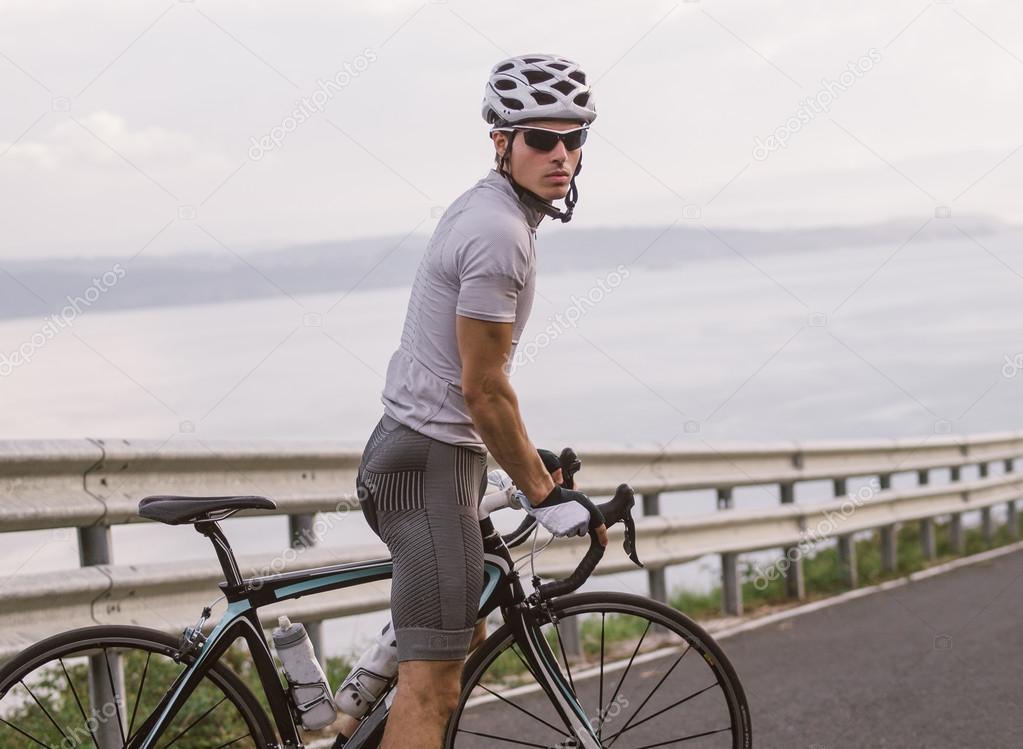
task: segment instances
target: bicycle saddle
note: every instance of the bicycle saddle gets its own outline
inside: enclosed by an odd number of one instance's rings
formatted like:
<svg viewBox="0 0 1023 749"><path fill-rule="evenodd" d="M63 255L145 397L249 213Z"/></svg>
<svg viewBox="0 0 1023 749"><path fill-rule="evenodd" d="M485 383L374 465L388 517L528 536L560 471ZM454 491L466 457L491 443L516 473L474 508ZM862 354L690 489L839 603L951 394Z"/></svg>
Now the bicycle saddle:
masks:
<svg viewBox="0 0 1023 749"><path fill-rule="evenodd" d="M222 513L232 514L237 511L245 509L260 509L271 510L276 509L276 504L271 500L258 496L229 496L199 497L164 495L156 495L143 498L139 503L138 514L144 518L171 525L190 523L214 519Z"/></svg>

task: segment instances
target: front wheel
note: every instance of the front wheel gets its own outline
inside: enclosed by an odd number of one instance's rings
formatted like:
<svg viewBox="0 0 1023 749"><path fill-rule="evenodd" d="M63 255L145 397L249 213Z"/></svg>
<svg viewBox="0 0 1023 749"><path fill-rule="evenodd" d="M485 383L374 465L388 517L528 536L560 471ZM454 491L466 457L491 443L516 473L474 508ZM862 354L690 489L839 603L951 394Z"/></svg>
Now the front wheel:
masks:
<svg viewBox="0 0 1023 749"><path fill-rule="evenodd" d="M191 657L179 661L177 640L159 631L131 626L95 626L59 634L29 647L0 670L0 747L19 749L90 747L120 749L129 744ZM157 749L173 746L191 749L266 749L277 744L273 729L251 690L221 660L211 668L156 743Z"/></svg>
<svg viewBox="0 0 1023 749"><path fill-rule="evenodd" d="M638 595L597 592L560 597L550 604L558 624L544 624L542 630L602 746L629 749L682 746L746 749L752 746L749 709L739 678L718 645L701 627L679 611ZM544 691L536 683L508 626L503 625L482 645L465 666L460 702L449 724L445 746L454 749L479 749L495 747L577 747Z"/></svg>

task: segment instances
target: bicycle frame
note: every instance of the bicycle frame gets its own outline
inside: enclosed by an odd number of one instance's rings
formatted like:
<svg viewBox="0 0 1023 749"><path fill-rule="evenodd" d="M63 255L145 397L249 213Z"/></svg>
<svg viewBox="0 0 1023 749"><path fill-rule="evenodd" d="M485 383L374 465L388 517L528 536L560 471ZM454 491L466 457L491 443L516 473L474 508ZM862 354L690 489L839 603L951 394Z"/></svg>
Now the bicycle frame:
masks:
<svg viewBox="0 0 1023 749"><path fill-rule="evenodd" d="M269 704L282 749L298 749L303 746L289 696L283 684L257 614L261 606L391 578L393 570L391 558L336 565L242 580L228 541L215 521L196 522L196 530L211 538L228 580L221 584L228 602L227 609L201 646L194 661L178 676L171 688L128 745L128 749L151 749L212 665L240 637L246 641ZM584 711L575 698L540 627L550 619L545 607L528 604L509 552L489 518L481 521L485 549L484 584L478 616L484 617L499 607L513 632L526 661L581 748L601 746ZM347 745L348 749L367 749L379 741L389 707L381 698L372 713L366 717Z"/></svg>

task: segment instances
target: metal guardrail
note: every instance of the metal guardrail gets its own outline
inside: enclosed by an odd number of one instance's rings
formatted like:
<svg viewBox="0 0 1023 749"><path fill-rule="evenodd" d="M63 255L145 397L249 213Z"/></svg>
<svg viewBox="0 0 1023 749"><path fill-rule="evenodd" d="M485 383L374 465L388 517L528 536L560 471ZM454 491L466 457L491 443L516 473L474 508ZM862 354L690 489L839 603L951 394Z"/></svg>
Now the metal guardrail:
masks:
<svg viewBox="0 0 1023 749"><path fill-rule="evenodd" d="M645 516L637 521L640 555L648 567L651 596L666 599L665 567L712 554L722 555L722 610L735 615L742 612L739 554L764 549L785 548L784 576L791 596L804 597L801 545L836 537L846 577L855 585L854 533L880 528L884 565L894 570L897 524L919 521L925 556L935 556L934 518L951 516L954 548L963 549L962 512L980 510L985 534L993 533L990 509L1004 503L1009 509L1010 529L1018 530L1016 501L1023 493L1023 476L1013 475L1014 460L1023 455L1023 432L966 438L936 437L925 440L872 440L744 445L733 443L719 449L579 451L585 463L579 486L594 496L610 495L623 480L642 493ZM0 531L77 527L82 567L71 571L8 577L0 595L0 658L6 658L47 634L96 623L138 623L174 632L193 622L203 604L217 597L221 572L212 555L206 560L138 565L113 564L110 525L142 521L134 514L140 498L148 494L260 494L274 498L281 514L290 516L290 548L274 555L239 558L242 568L256 574L385 556L383 544L338 548L311 547L324 514L357 508L353 491L360 452L339 444L220 442L197 446L120 440L0 442ZM390 584L378 583L288 602L291 618L311 622L387 608ZM661 493L715 488L720 511L698 516L660 515ZM731 489L758 484L779 486L780 506L766 510L735 510ZM572 570L582 552L581 540L552 545L537 565L542 575L559 576ZM831 479L836 499L811 506L794 502L796 482ZM603 574L634 569L619 548L609 551L597 572ZM878 476L877 490L845 496L847 478ZM891 489L892 473L916 472L919 485L909 489ZM950 468L952 483L928 485L930 470ZM959 481L962 466L979 465L979 479ZM992 461L1002 461L1007 472L991 477L987 468ZM611 530L612 545L621 541L621 526ZM280 612L271 606L264 613L268 623Z"/></svg>

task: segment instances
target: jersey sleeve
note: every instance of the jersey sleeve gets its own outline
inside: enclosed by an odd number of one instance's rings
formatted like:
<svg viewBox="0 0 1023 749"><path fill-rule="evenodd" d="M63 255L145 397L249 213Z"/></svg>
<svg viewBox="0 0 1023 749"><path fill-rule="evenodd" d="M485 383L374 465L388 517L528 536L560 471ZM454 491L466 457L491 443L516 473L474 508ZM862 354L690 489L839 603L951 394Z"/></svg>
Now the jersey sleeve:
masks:
<svg viewBox="0 0 1023 749"><path fill-rule="evenodd" d="M529 243L523 228L510 225L499 216L495 220L490 226L480 226L478 231L466 232L456 255L459 289L456 307L457 315L493 322L515 323L518 295L525 286L531 261Z"/></svg>

